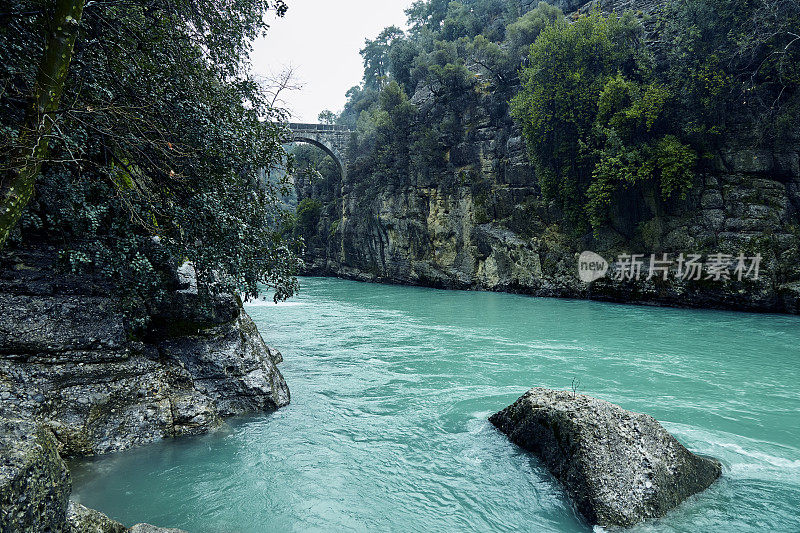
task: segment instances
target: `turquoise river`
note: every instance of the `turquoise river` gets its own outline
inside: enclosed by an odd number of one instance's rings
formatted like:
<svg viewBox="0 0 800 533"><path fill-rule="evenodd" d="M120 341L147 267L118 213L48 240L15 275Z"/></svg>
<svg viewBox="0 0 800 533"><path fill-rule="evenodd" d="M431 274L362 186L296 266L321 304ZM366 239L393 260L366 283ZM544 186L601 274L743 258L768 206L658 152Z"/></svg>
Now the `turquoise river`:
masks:
<svg viewBox="0 0 800 533"><path fill-rule="evenodd" d="M662 519L633 528L633 532L800 532L800 317L673 309L357 283L334 279L302 278L302 292L288 303L256 302L246 306L266 340L285 354L281 368L292 392L292 405L271 414L236 419L214 435L168 441L73 465L74 498L127 524L144 521L194 532L383 531L479 531L586 532L592 530L577 517L554 480L531 456L510 443L488 423L487 416L509 404L532 385L570 389L574 380L580 391L653 416L691 450L719 458L725 466L721 480Z"/></svg>

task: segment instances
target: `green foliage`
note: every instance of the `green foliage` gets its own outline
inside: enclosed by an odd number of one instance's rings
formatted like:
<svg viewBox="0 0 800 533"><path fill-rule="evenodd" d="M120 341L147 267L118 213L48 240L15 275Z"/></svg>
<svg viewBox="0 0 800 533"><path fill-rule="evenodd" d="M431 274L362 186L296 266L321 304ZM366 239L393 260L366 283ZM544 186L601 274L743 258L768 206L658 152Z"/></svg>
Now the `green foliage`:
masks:
<svg viewBox="0 0 800 533"><path fill-rule="evenodd" d="M421 41L444 40L452 41L462 37L471 38L481 33L485 33L487 37L493 40L502 40L508 14L509 2L502 0L463 0L459 1L437 0L421 0L415 2L406 12L411 33Z"/></svg>
<svg viewBox="0 0 800 533"><path fill-rule="evenodd" d="M671 93L667 87L657 82L650 82L643 85L625 78L622 74L618 73L615 77L610 78L600 93L597 103L597 122L602 125L606 125L627 141L631 141L638 136L645 135L659 126L658 122L664 120L666 106L671 98Z"/></svg>
<svg viewBox="0 0 800 533"><path fill-rule="evenodd" d="M428 31L434 31L441 27L443 21L447 14L449 0L416 0L405 12L407 16L409 24L413 33L418 34Z"/></svg>
<svg viewBox="0 0 800 533"><path fill-rule="evenodd" d="M559 8L550 5L545 2L540 2L535 9L529 11L520 17L506 28L506 40L508 44L509 51L509 55L515 58L522 58L527 56L527 52L531 44L534 43L539 34L548 26L563 18L563 13Z"/></svg>
<svg viewBox="0 0 800 533"><path fill-rule="evenodd" d="M444 41L454 41L462 37L472 38L480 32L481 28L481 23L477 17L475 11L468 6L458 2L450 2L448 6L447 12L440 29L438 37Z"/></svg>
<svg viewBox="0 0 800 533"><path fill-rule="evenodd" d="M369 183L371 178L381 177L397 181L407 179L411 162L409 148L414 141L413 126L416 119L417 110L410 102L403 88L394 79L380 91L376 104L367 111L362 111L357 122L355 143L350 149L352 163L351 171L360 176L367 168L370 175L361 183Z"/></svg>
<svg viewBox="0 0 800 533"><path fill-rule="evenodd" d="M473 41L467 43L467 52L470 56L471 60L484 69L492 76L493 76L499 85L506 85L512 82L516 76L514 75L519 62L514 60L512 56L500 45L487 39L482 35L478 35Z"/></svg>
<svg viewBox="0 0 800 533"><path fill-rule="evenodd" d="M412 77L420 84L424 85L440 100L450 103L473 88L475 81L475 75L466 67L464 59L459 57L455 43L437 42L434 51L430 53L424 53L419 56L412 71Z"/></svg>
<svg viewBox="0 0 800 533"><path fill-rule="evenodd" d="M595 13L569 24L560 20L544 28L531 48L528 66L522 72L523 89L511 103L514 116L521 123L544 195L557 201L576 227L581 228L585 217L596 229L619 210L621 200L649 196L654 189L662 200L687 194L700 161L698 154L718 148L727 129L726 122L732 115L756 125L755 131L737 132L739 136L755 134L753 143L776 142L798 134L789 117L799 109L797 66L800 55L800 40L790 28L800 23L800 4L778 0L755 2L747 0L674 0L667 4L659 24L660 40L671 43L657 61L641 39L641 30L629 14L605 16ZM519 30L509 28L508 34L512 40Z"/></svg>
<svg viewBox="0 0 800 533"><path fill-rule="evenodd" d="M678 192L685 197L686 191L693 186L693 172L697 159L696 153L688 146L682 143L675 136L667 135L659 139L655 147L655 161L660 179L661 193L663 198L668 198Z"/></svg>
<svg viewBox="0 0 800 533"><path fill-rule="evenodd" d="M445 163L445 153L441 141L441 136L439 132L435 127L427 126L419 126L414 130L413 141L410 149L412 169L419 175L430 176L444 167Z"/></svg>
<svg viewBox="0 0 800 533"><path fill-rule="evenodd" d="M383 65L380 76L370 73L363 86L351 90L340 121L357 129L351 149L351 178L367 191L375 184L404 183L413 178L438 179L441 185L456 183L457 169L475 164L460 147L471 139L471 112L484 109L496 123L504 118L511 93L521 87L510 103L513 118L520 124L542 194L560 207L576 234L598 227L627 212L644 214L687 194L710 152L719 148L735 124L757 123L755 131L733 132L738 138L752 133L754 146L800 137L796 118L800 109L800 37L800 4L794 0L667 0L657 20L650 18L652 33L645 42L640 13L573 15L568 22L560 10L543 2L523 14L519 3L496 0L418 0L407 10L409 31L401 35L391 28L372 43L373 65ZM417 105L400 106L398 88ZM384 94L393 81L399 87Z"/></svg>
<svg viewBox="0 0 800 533"><path fill-rule="evenodd" d="M318 118L318 122L325 124L335 124L337 119L336 115L331 110L325 109L319 113Z"/></svg>
<svg viewBox="0 0 800 533"><path fill-rule="evenodd" d="M630 98L628 82L624 80L606 87L615 75L636 81L642 77L644 60L640 26L629 17L604 16L596 12L571 24L562 19L543 29L530 49L529 66L521 71L522 90L512 100L512 114L521 124L544 197L555 199L576 228L581 229L584 223L584 205L597 160L598 143L603 134L597 132L598 97L605 92L605 113L611 113L613 105L621 105ZM595 187L594 194L605 199L610 193L610 183ZM606 165L614 169L628 167L617 160ZM621 47L617 43L629 43Z"/></svg>
<svg viewBox="0 0 800 533"><path fill-rule="evenodd" d="M412 84L411 71L413 67L414 59L420 51L415 42L407 38L401 38L393 41L389 51L389 73L391 78L395 80L407 91L413 90Z"/></svg>
<svg viewBox="0 0 800 533"><path fill-rule="evenodd" d="M280 118L280 113L269 106L267 96L247 69L252 40L266 30L264 11L270 9L285 10L285 3L262 0L234 0L211 9L195 2L137 1L108 5L87 2L63 99L70 104L60 112L58 134L53 140L52 160L45 164L38 198L22 234L26 238L57 238L69 263L102 272L135 288L142 298L149 298L159 287L140 287L138 282L149 279L144 264L152 259L154 238L166 255L194 262L200 283L214 291L238 291L254 297L263 283L276 288L276 298L285 298L295 290L297 262L290 243L282 241L278 232L287 214L280 211L277 195L280 184L258 184L260 170L283 166L282 130L261 120ZM37 2L14 0L10 6L12 27L3 27L0 43L0 78L8 80L0 94L0 122L5 132L18 130L35 75L42 21L37 15Z"/></svg>
<svg viewBox="0 0 800 533"><path fill-rule="evenodd" d="M577 230L582 231L587 221L596 229L612 216L624 191L638 191L645 196L652 187L660 188L662 200L691 188L697 156L693 150L670 133L670 106L674 99L670 89L656 79L652 69L653 60L643 43L641 26L629 15L605 15L595 12L572 23L560 20L544 29L530 49L529 66L522 71L523 89L512 101L512 114L521 124L543 193L548 198L556 200Z"/></svg>
<svg viewBox="0 0 800 533"><path fill-rule="evenodd" d="M800 40L797 29L800 25L800 3L794 0L671 0L665 7L659 22L662 39L672 45L666 49L664 78L678 96L679 113L682 137L703 150L709 150L719 147L731 116L745 116L754 126L749 132L756 143L786 143L797 135L797 125L786 127L791 120L796 123L797 111L800 106Z"/></svg>
<svg viewBox="0 0 800 533"><path fill-rule="evenodd" d="M37 194L20 222L22 233L28 237L41 236L60 246L59 257L62 267L70 273L96 273L112 283L119 294L124 310L135 329L145 326L149 309L156 309L165 296L164 288L168 286L170 268L162 268L171 262L166 248L156 243L152 237L141 232L129 215L130 209L108 181L88 176L84 179L76 179L69 171L52 169L39 179Z"/></svg>
<svg viewBox="0 0 800 533"><path fill-rule="evenodd" d="M616 138L605 145L599 152L599 159L593 171L593 179L586 192L585 211L591 224L595 229L604 224L618 206L621 191L639 190L648 195L655 183L660 189L660 199L667 200L675 194L682 196L693 186L697 155L692 149L670 134L665 136L633 145L624 145Z"/></svg>
<svg viewBox="0 0 800 533"><path fill-rule="evenodd" d="M465 140L464 111L478 106L481 97L495 91L508 91L517 83L517 71L522 60L519 48L527 47L547 22L562 16L560 10L543 3L521 18L517 4L500 0L463 0L458 2L429 0L415 2L407 11L410 30L407 35L399 33L396 28L388 28L362 50L365 61L364 86L351 88L339 122L353 127L357 131L350 152L350 176L357 185L368 191L371 184L387 182L402 183L419 176L434 178L450 165L468 165L471 161L449 161L452 148ZM423 112L406 101L412 93L432 95ZM505 114L504 97L497 97L497 109L491 111L499 116ZM514 28L507 37L506 27L510 24ZM398 89L405 95L400 100Z"/></svg>
<svg viewBox="0 0 800 533"><path fill-rule="evenodd" d="M298 203L296 210L297 230L302 236L307 237L316 233L316 228L319 221L322 208L322 204L318 200L310 198L305 198Z"/></svg>
<svg viewBox="0 0 800 533"><path fill-rule="evenodd" d="M403 36L403 31L393 26L384 29L374 40L366 39L364 48L359 51L363 58L364 66L364 83L365 87L374 88L380 88L386 83L391 67L391 57L390 52L394 41Z"/></svg>

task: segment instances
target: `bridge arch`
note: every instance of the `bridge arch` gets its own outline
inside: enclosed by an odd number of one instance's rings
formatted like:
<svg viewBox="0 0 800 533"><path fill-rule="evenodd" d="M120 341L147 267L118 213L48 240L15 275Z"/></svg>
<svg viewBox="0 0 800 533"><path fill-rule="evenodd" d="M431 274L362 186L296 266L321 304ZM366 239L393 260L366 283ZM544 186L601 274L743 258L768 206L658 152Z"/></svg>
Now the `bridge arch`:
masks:
<svg viewBox="0 0 800 533"><path fill-rule="evenodd" d="M284 124L287 131L286 143L307 143L318 147L333 158L340 172L343 181L347 172L348 162L346 158L346 147L353 131L346 127L337 125L323 124L293 123Z"/></svg>
<svg viewBox="0 0 800 533"><path fill-rule="evenodd" d="M344 159L337 149L328 143L303 135L293 135L288 139L288 143L303 143L310 144L319 148L332 158L336 165L341 176L344 177L345 170Z"/></svg>

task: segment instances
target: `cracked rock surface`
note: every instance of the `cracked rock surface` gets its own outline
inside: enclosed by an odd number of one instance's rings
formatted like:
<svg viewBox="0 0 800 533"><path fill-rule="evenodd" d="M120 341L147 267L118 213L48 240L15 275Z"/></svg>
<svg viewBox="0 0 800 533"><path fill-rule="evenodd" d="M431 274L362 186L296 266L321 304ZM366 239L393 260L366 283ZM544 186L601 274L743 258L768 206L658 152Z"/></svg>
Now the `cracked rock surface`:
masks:
<svg viewBox="0 0 800 533"><path fill-rule="evenodd" d="M257 328L235 296L219 296L209 305L202 305L196 290L192 290L191 270L177 273L173 295L152 314L151 325L145 335L133 338L111 290L100 278L62 273L55 266L57 250L41 243L0 254L0 502L0 531L178 532L141 524L128 529L97 512L67 501L71 490L68 471L62 458L105 454L171 437L205 433L222 425L222 417L274 409L289 404L289 389L276 365L283 359L278 351L265 345Z"/></svg>
<svg viewBox="0 0 800 533"><path fill-rule="evenodd" d="M66 531L66 508L71 488L69 474L65 464L58 454L56 441L51 432L27 420L2 418L0 422L0 531L50 531L54 533Z"/></svg>
<svg viewBox="0 0 800 533"><path fill-rule="evenodd" d="M488 419L514 443L534 453L562 485L578 511L593 525L629 527L645 519L660 517L689 497L706 489L721 476L721 465L717 460L696 455L690 452L650 416L625 410L615 404L572 392L532 388L514 403Z"/></svg>
<svg viewBox="0 0 800 533"><path fill-rule="evenodd" d="M279 408L289 403L289 390L277 366L282 356L264 343L255 325L234 296L221 297L207 310L199 305L197 293L179 290L153 321L154 325L146 340L131 340L113 298L91 279L77 280L53 270L54 252L44 246L6 255L0 270L0 384L0 416L41 420L55 435L62 456L82 456L112 452L170 437L203 433L220 426L222 417Z"/></svg>

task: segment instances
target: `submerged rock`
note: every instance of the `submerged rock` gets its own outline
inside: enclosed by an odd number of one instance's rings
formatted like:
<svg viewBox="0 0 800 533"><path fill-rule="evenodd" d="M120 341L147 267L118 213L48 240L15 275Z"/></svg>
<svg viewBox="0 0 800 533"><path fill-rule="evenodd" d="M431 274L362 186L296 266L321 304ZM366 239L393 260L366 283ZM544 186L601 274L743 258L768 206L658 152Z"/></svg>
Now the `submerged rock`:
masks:
<svg viewBox="0 0 800 533"><path fill-rule="evenodd" d="M129 530L122 524L111 519L103 513L86 507L70 500L67 511L67 521L70 527L71 533L124 533Z"/></svg>
<svg viewBox="0 0 800 533"><path fill-rule="evenodd" d="M71 530L67 530L73 533L186 533L184 530L158 527L145 523L137 524L129 528L98 511L86 507L74 501L70 501L67 513L67 520Z"/></svg>
<svg viewBox="0 0 800 533"><path fill-rule="evenodd" d="M489 420L513 442L537 455L553 475L561 482L578 511L593 525L628 527L644 519L662 516L685 499L708 488L722 473L719 461L691 453L650 416L628 411L609 402L570 392L533 388L518 399L514 404L491 416Z"/></svg>

